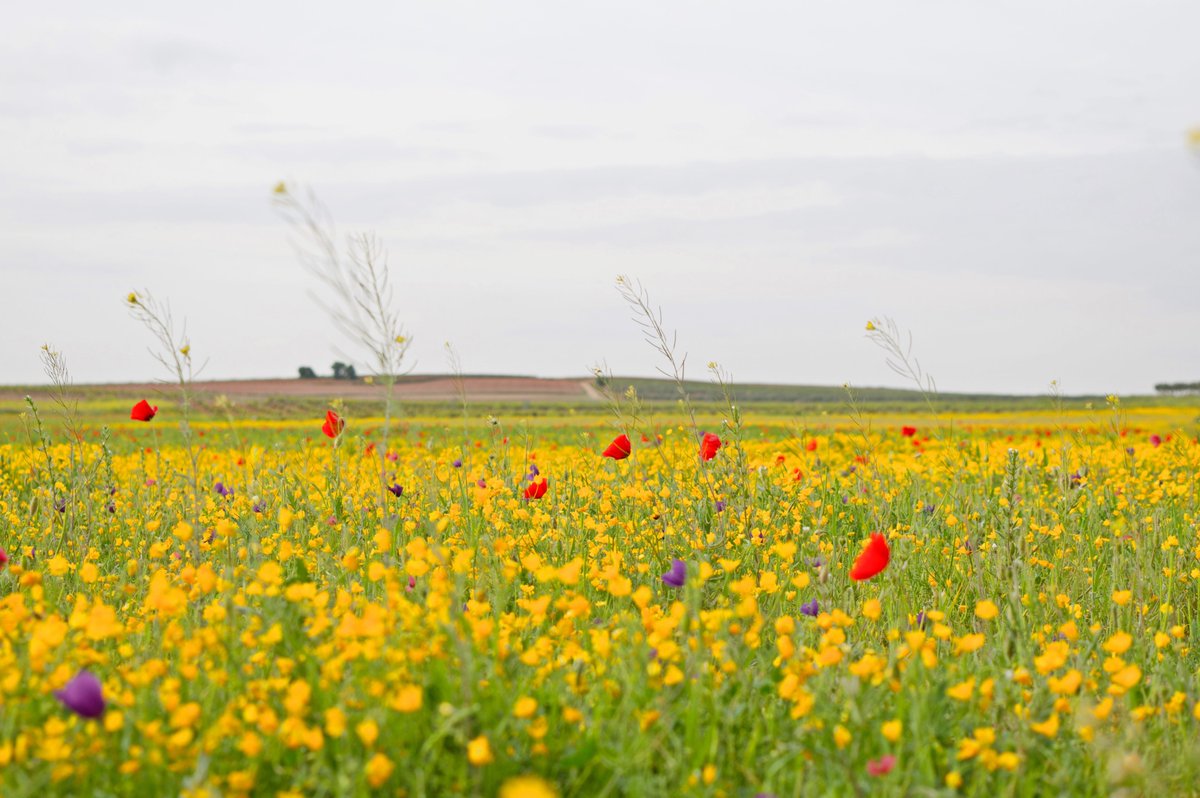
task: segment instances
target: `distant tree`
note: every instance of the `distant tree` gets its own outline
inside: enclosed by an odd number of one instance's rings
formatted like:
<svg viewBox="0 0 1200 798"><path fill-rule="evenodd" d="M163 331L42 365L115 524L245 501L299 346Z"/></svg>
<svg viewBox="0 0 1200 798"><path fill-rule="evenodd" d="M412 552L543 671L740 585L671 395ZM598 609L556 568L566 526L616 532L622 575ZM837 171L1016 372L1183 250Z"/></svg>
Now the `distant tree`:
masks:
<svg viewBox="0 0 1200 798"><path fill-rule="evenodd" d="M355 368L352 364L346 366L344 373L344 378L348 380L357 380L357 376Z"/></svg>
<svg viewBox="0 0 1200 798"><path fill-rule="evenodd" d="M1184 394L1200 392L1200 382L1194 382L1190 383L1159 383L1154 386L1156 392L1167 394Z"/></svg>
<svg viewBox="0 0 1200 798"><path fill-rule="evenodd" d="M316 373L311 367L305 366L301 366L299 369L299 379L313 379L317 377Z"/></svg>
<svg viewBox="0 0 1200 798"><path fill-rule="evenodd" d="M347 366L343 362L338 361L333 363L331 367L332 369L334 379L342 379L345 377L345 373Z"/></svg>

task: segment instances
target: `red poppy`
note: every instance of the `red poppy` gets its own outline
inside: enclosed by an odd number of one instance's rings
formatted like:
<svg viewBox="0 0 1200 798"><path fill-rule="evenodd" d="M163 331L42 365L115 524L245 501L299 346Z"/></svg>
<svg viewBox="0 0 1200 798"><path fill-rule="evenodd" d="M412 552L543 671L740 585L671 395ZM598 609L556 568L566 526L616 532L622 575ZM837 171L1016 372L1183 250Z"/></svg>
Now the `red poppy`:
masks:
<svg viewBox="0 0 1200 798"><path fill-rule="evenodd" d="M915 427L909 426L903 426L901 431L903 436L908 437L912 437L916 434L917 430Z"/></svg>
<svg viewBox="0 0 1200 798"><path fill-rule="evenodd" d="M531 483L524 489L524 498L528 500L541 498L546 494L548 486L545 478L540 479Z"/></svg>
<svg viewBox="0 0 1200 798"><path fill-rule="evenodd" d="M816 451L818 448L818 442L816 439L812 439L807 443L806 447L807 451Z"/></svg>
<svg viewBox="0 0 1200 798"><path fill-rule="evenodd" d="M850 572L851 579L858 580L870 579L881 572L887 567L890 557L890 552L885 536L878 533L872 533L870 541L855 562Z"/></svg>
<svg viewBox="0 0 1200 798"><path fill-rule="evenodd" d="M326 415L326 419L322 427L323 433L330 438L336 438L343 430L345 426L345 420L332 410L328 410Z"/></svg>
<svg viewBox="0 0 1200 798"><path fill-rule="evenodd" d="M722 444L718 436L712 433L706 432L701 439L699 453L702 460L707 461L712 459Z"/></svg>
<svg viewBox="0 0 1200 798"><path fill-rule="evenodd" d="M627 458L631 452L631 442L627 435L622 434L615 438L612 442L603 452L603 457L619 460Z"/></svg>
<svg viewBox="0 0 1200 798"><path fill-rule="evenodd" d="M131 419L146 422L150 421L157 413L158 407L149 405L147 401L143 399L134 405L131 411Z"/></svg>
<svg viewBox="0 0 1200 798"><path fill-rule="evenodd" d="M884 776L891 772L896 763L896 756L889 754L881 757L877 760L870 760L867 764L867 770L870 775L875 776Z"/></svg>

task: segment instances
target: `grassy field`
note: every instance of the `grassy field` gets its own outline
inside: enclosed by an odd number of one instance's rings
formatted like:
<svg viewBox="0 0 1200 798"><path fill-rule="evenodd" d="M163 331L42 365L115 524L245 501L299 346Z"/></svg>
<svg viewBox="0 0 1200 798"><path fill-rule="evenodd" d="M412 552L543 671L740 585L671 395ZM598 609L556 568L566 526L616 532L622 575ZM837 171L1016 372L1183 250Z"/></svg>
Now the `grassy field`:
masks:
<svg viewBox="0 0 1200 798"><path fill-rule="evenodd" d="M672 402L636 406L569 403L411 406L386 432L372 402L338 404L346 428L328 438L324 402L201 407L186 436L169 401L145 424L128 419L133 398L83 397L71 436L49 407L4 406L0 439L0 795L360 795L599 796L1195 794L1200 783L1200 658L1196 651L1200 545L1198 409L1182 401L1000 404L995 412L918 412L924 403L867 404L698 403L696 424ZM882 534L890 557L882 572L857 580L850 573L873 533ZM628 433L632 455L619 461L600 455L619 433ZM700 457L703 431L722 441L711 460Z"/></svg>

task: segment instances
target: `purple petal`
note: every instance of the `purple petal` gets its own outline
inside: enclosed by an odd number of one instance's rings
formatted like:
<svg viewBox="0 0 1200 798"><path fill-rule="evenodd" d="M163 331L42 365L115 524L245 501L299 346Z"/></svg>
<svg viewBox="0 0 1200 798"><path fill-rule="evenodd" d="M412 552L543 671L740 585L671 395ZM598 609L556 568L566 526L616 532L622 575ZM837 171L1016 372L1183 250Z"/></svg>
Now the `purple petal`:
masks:
<svg viewBox="0 0 1200 798"><path fill-rule="evenodd" d="M71 711L84 718L98 718L104 713L106 705L100 680L93 674L88 671L81 671L60 690L55 693L56 698Z"/></svg>
<svg viewBox="0 0 1200 798"><path fill-rule="evenodd" d="M667 585L679 588L683 586L686 580L686 564L681 560L677 559L673 559L671 569L662 575L662 581Z"/></svg>

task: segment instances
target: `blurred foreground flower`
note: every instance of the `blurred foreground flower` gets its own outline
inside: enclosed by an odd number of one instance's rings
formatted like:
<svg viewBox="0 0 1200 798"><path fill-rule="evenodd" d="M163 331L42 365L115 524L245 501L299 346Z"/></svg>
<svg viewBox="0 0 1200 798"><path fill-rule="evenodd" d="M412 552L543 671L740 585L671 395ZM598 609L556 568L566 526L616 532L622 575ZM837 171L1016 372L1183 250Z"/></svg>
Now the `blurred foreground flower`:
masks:
<svg viewBox="0 0 1200 798"><path fill-rule="evenodd" d="M498 798L557 798L559 792L549 783L538 776L522 776L509 779L502 785L498 794Z"/></svg>
<svg viewBox="0 0 1200 798"><path fill-rule="evenodd" d="M863 552L858 557L850 573L851 579L858 581L869 579L883 571L888 564L890 557L890 551L885 537L878 533L872 533L870 540Z"/></svg>
<svg viewBox="0 0 1200 798"><path fill-rule="evenodd" d="M683 587L686 580L686 565L681 559L674 559L670 570L662 575L662 581L666 584L678 588Z"/></svg>
<svg viewBox="0 0 1200 798"><path fill-rule="evenodd" d="M622 434L615 438L612 442L603 452L603 457L619 460L627 458L631 452L631 442L627 435Z"/></svg>
<svg viewBox="0 0 1200 798"><path fill-rule="evenodd" d="M326 412L326 419L322 427L322 432L328 437L333 438L337 438L345 428L345 420L332 410Z"/></svg>
<svg viewBox="0 0 1200 798"><path fill-rule="evenodd" d="M524 498L528 500L541 498L546 494L548 487L546 478L531 482L524 490Z"/></svg>
<svg viewBox="0 0 1200 798"><path fill-rule="evenodd" d="M158 406L152 406L144 399L134 405L131 411L130 419L147 422L154 418L158 410Z"/></svg>
<svg viewBox="0 0 1200 798"><path fill-rule="evenodd" d="M98 718L104 713L106 704L103 695L101 682L95 675L88 671L81 671L61 689L54 694L62 704L77 715L86 718Z"/></svg>

